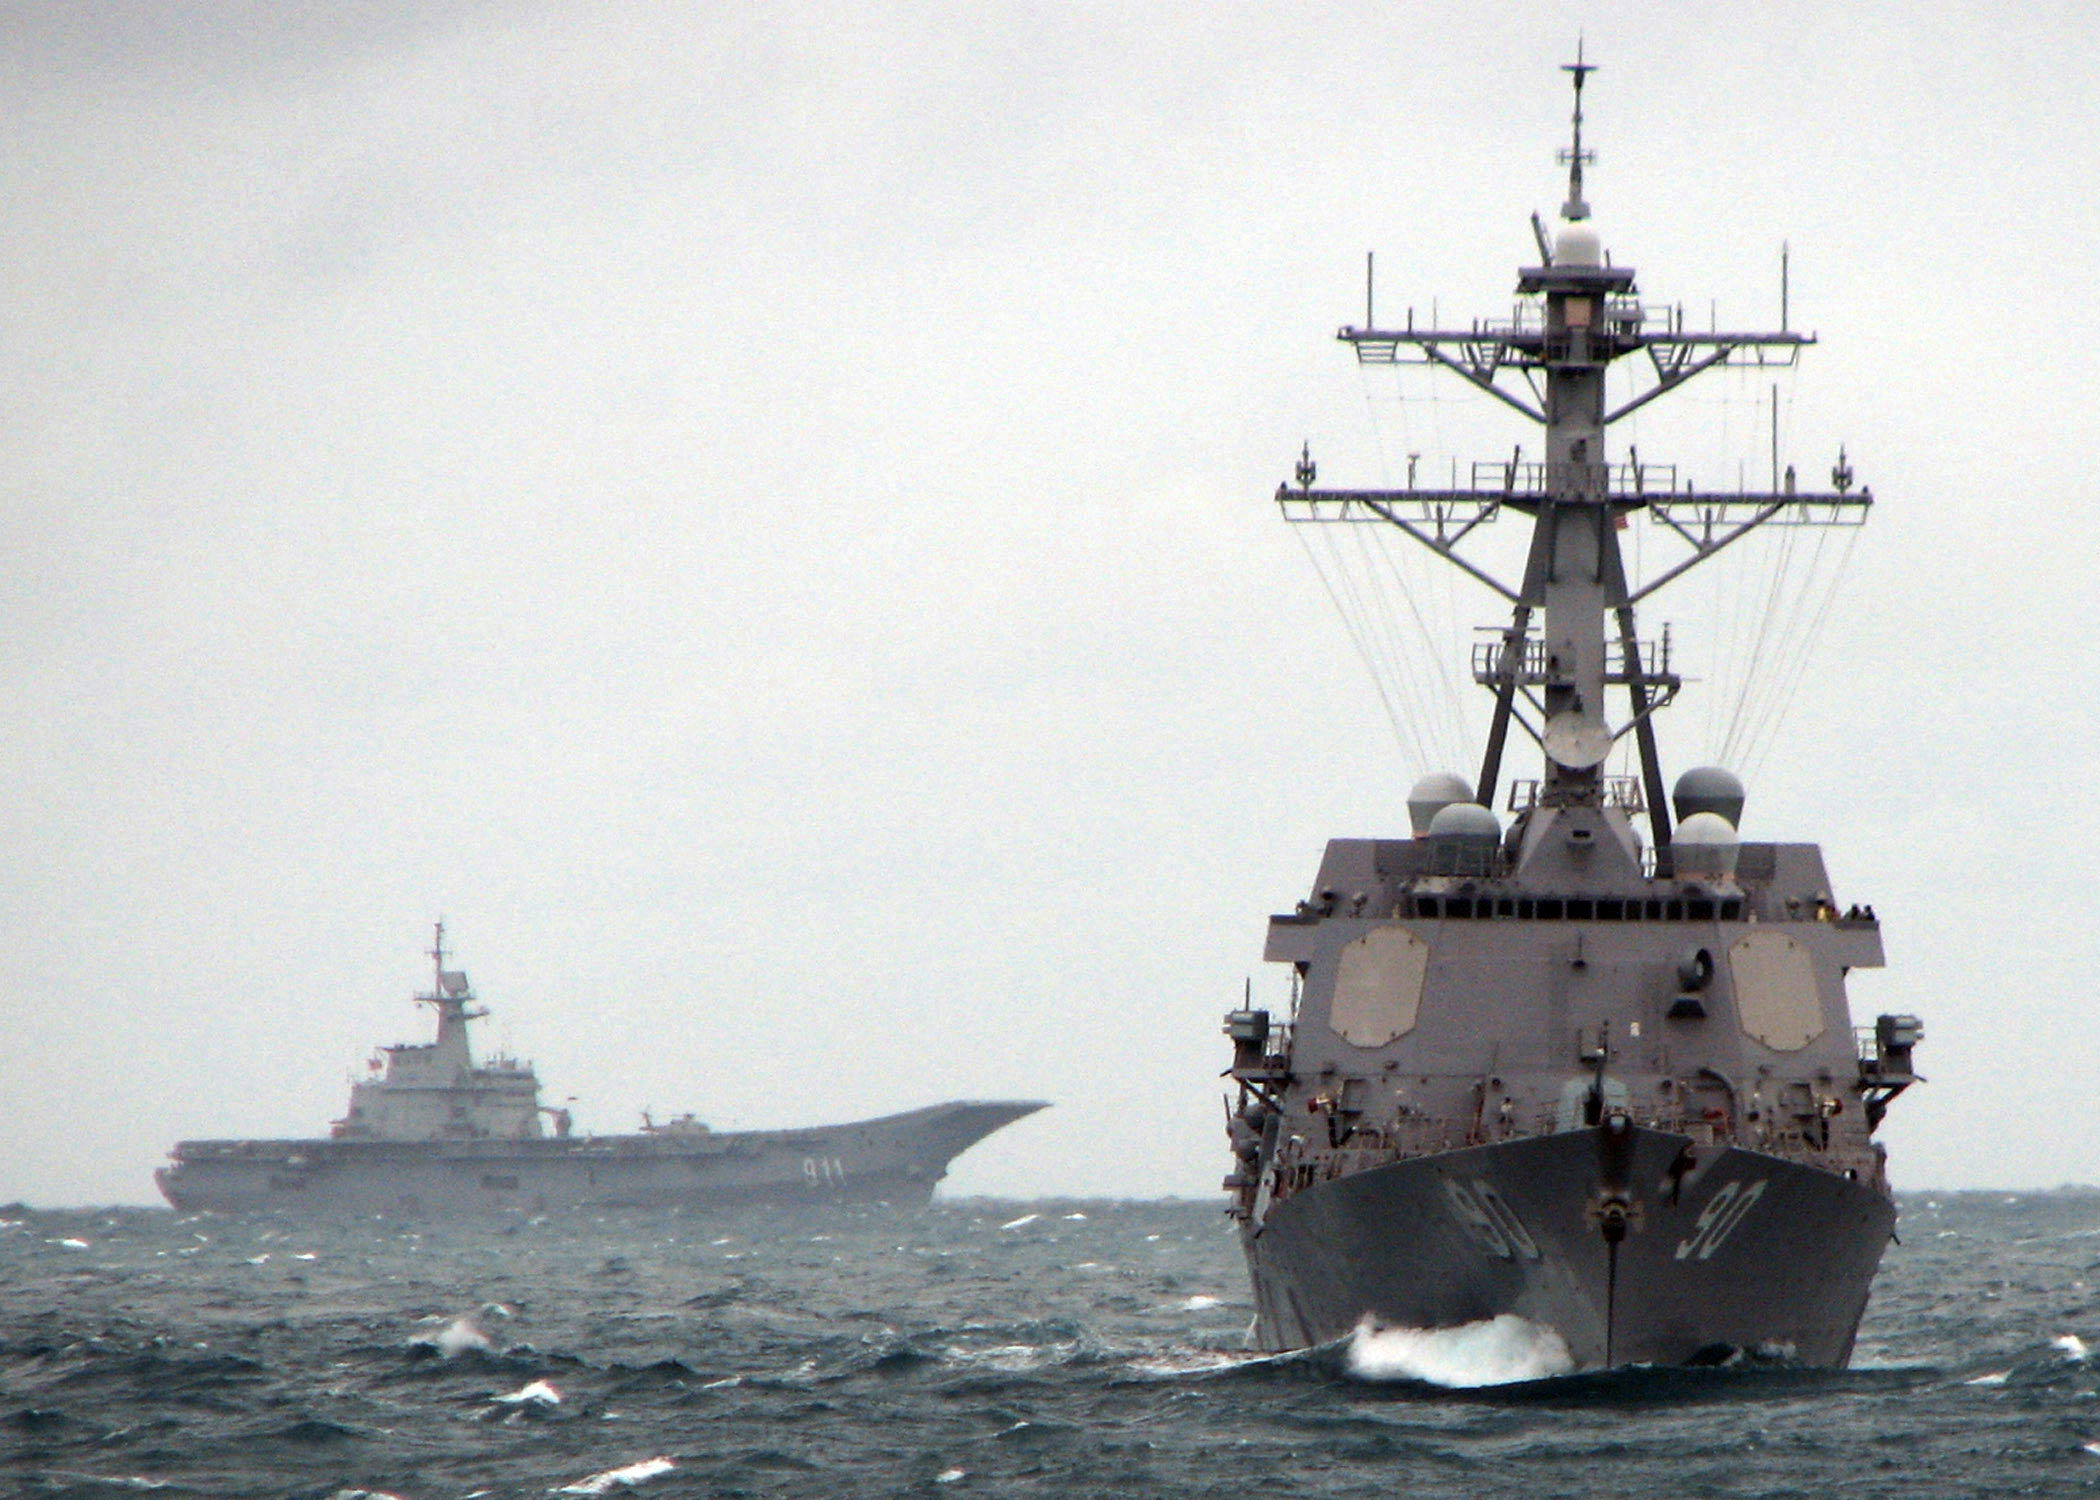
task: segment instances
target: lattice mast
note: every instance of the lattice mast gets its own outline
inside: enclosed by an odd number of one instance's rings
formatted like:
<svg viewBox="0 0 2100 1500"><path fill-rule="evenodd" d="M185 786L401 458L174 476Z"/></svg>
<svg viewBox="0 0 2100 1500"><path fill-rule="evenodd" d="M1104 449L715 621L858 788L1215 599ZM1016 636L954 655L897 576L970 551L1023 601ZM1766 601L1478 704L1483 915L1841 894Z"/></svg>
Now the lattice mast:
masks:
<svg viewBox="0 0 2100 1500"><path fill-rule="evenodd" d="M1721 365L1788 368L1815 337L1801 332L1688 332L1677 309L1641 305L1632 268L1612 265L1589 219L1582 169L1596 158L1582 144L1582 89L1592 66L1579 53L1569 71L1575 93L1570 147L1558 155L1568 169L1568 195L1551 239L1536 214L1532 221L1543 264L1520 269L1516 313L1506 322L1479 320L1464 328L1398 329L1343 327L1338 334L1366 365L1413 363L1442 366L1545 428L1545 460L1474 465L1471 488L1384 491L1317 489L1309 450L1276 499L1293 522L1381 522L1398 528L1510 602L1510 622L1474 653L1474 675L1496 698L1478 779L1477 799L1493 807L1512 723L1541 745L1546 767L1536 797L1543 806L1598 805L1614 794L1623 806L1645 809L1660 858L1670 844L1669 814L1652 717L1681 687L1663 649L1638 638L1635 605L1754 528L1769 524L1857 525L1873 501L1869 490L1854 492L1842 451L1828 493L1799 492L1790 465L1782 486L1763 493L1679 491L1674 466L1608 461L1605 436L1610 425L1705 370ZM1524 578L1513 588L1457 551L1469 533L1507 508L1533 518ZM1690 554L1646 581L1629 581L1618 535L1639 511L1687 544ZM1645 352L1654 380L1615 408L1607 405L1606 374L1614 360ZM1613 789L1602 771L1611 750L1627 734L1634 734L1642 771L1638 788ZM1615 728L1606 707L1608 688L1624 689L1626 712Z"/></svg>

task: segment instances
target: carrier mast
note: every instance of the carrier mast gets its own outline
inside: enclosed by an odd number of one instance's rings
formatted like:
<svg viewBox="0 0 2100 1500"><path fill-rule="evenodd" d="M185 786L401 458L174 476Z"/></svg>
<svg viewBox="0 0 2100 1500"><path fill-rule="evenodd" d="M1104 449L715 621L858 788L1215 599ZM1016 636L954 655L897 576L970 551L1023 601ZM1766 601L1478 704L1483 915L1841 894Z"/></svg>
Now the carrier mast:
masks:
<svg viewBox="0 0 2100 1500"><path fill-rule="evenodd" d="M415 1003L433 1006L438 1016L438 1029L432 1051L436 1059L453 1064L463 1072L473 1070L467 1023L488 1015L486 1008L476 1005L467 974L461 971L450 971L445 968L446 951L443 945L444 924L441 919L435 925L434 944L429 953L434 965L434 983L431 993L414 996Z"/></svg>

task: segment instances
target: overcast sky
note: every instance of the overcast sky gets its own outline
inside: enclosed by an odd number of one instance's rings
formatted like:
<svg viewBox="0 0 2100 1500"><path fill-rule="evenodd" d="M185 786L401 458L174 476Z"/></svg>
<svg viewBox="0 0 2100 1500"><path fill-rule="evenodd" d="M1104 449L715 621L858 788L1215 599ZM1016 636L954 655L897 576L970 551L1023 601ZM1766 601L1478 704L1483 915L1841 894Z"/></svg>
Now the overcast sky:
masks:
<svg viewBox="0 0 2100 1500"><path fill-rule="evenodd" d="M1781 395L1784 456L1819 480L1841 442L1879 502L1753 783L1745 837L1822 841L1841 902L1876 905L1891 967L1854 977L1854 1013L1921 1012L1930 1085L1899 1102L1885 1130L1899 1187L2022 1186L2100 1179L2095 1011L2094 602L2100 24L2084 4L973 5L67 4L0 5L0 1202L152 1202L151 1171L178 1137L322 1133L373 1045L426 1036L424 947L439 916L493 1014L480 1039L528 1057L588 1130L690 1108L720 1127L826 1123L963 1096L1055 1101L958 1161L951 1192L1210 1195L1224 1171L1221 1013L1287 996L1260 956L1266 916L1305 895L1326 838L1400 833L1420 756L1393 730L1306 553L1266 500L1309 438L1327 483L1399 483L1410 451L1447 471L1536 436L1481 402L1361 374L1332 332L1362 315L1364 251L1378 251L1380 312L1503 315L1534 211L1560 202L1566 59L1585 34L1598 225L1645 295L1737 327L1777 322L1780 243L1791 246L1791 320L1821 336ZM1646 459L1765 469L1768 382L1718 375L1634 434ZM1671 774L1705 754L1696 684L1662 728ZM1650 608L1698 643L1700 590ZM1459 592L1453 658L1497 604Z"/></svg>

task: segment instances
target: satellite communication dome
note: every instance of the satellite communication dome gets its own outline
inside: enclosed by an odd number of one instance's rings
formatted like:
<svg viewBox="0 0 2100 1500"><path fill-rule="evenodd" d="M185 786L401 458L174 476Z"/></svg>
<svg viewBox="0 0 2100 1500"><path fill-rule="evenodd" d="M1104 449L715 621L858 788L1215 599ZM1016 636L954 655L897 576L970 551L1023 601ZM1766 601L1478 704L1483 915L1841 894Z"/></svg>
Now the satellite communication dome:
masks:
<svg viewBox="0 0 2100 1500"><path fill-rule="evenodd" d="M1675 873L1680 878L1731 878L1736 870L1739 845L1735 826L1716 812L1701 811L1683 819L1673 836L1671 848Z"/></svg>
<svg viewBox="0 0 2100 1500"><path fill-rule="evenodd" d="M1472 803L1474 799L1473 789L1461 778L1446 771L1424 776L1413 785L1407 801L1413 833L1418 838L1428 834L1433 819L1443 809L1456 803Z"/></svg>
<svg viewBox="0 0 2100 1500"><path fill-rule="evenodd" d="M1564 223L1556 232L1553 247L1553 262L1554 266L1595 267L1601 266L1603 257L1601 239L1595 228L1588 221Z"/></svg>
<svg viewBox="0 0 2100 1500"><path fill-rule="evenodd" d="M1704 766L1689 769L1679 777L1673 789L1672 800L1674 810L1681 823L1700 813L1716 814L1738 829L1746 798L1744 784L1733 773L1719 767Z"/></svg>
<svg viewBox="0 0 2100 1500"><path fill-rule="evenodd" d="M1494 844L1500 841L1500 825L1494 813L1484 806L1469 800L1445 806L1435 814L1429 825L1427 836L1434 840L1465 844Z"/></svg>

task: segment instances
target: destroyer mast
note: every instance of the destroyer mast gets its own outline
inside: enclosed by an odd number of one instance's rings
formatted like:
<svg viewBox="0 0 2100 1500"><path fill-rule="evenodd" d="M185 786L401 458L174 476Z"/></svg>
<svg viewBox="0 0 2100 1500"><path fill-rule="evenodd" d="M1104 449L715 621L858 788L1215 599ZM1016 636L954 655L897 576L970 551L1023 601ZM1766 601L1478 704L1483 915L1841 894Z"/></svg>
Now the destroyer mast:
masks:
<svg viewBox="0 0 2100 1500"><path fill-rule="evenodd" d="M1449 370L1545 429L1545 461L1475 464L1473 487L1438 490L1317 490L1309 459L1298 466L1298 487L1280 486L1276 500L1294 522L1379 521L1397 527L1508 601L1512 617L1495 645L1475 652L1474 676L1496 696L1474 800L1494 806L1510 725L1517 722L1544 751L1544 777L1536 797L1543 806L1599 805L1608 798L1647 815L1656 850L1668 850L1671 831L1653 717L1682 686L1661 649L1636 635L1634 606L1744 535L1764 525L1858 525L1874 502L1840 457L1827 493L1799 492L1791 482L1775 492L1678 490L1674 466L1607 460L1608 427L1706 370L1721 366L1791 368L1815 336L1795 331L1696 332L1685 329L1678 309L1646 307L1637 300L1634 268L1609 263L1583 194L1582 87L1594 64L1563 65L1573 78L1575 99L1562 225L1551 241L1533 216L1543 264L1519 270L1517 295L1544 301L1520 306L1508 322L1478 321L1466 329L1342 328L1338 334L1364 365L1426 364ZM1459 554L1459 542L1506 508L1534 518L1522 581L1514 588ZM1637 589L1629 583L1618 539L1629 517L1643 512L1687 543L1691 555ZM1608 410L1605 373L1613 361L1647 354L1653 384ZM1640 787L1610 786L1600 770L1617 740L1631 732L1641 763ZM1625 688L1629 711L1616 730L1607 722L1607 687ZM1530 389L1514 392L1498 379L1507 371L1522 377ZM1520 711L1520 694L1539 722Z"/></svg>
<svg viewBox="0 0 2100 1500"><path fill-rule="evenodd" d="M1477 465L1464 488L1318 489L1309 449L1276 500L1289 521L1394 526L1507 601L1510 617L1473 651L1473 676L1495 699L1475 788L1450 775L1425 776L1410 799L1414 838L1333 841L1309 901L1271 922L1267 958L1293 965L1292 1025L1251 1008L1227 1016L1239 1095L1230 1126L1237 1167L1226 1181L1255 1284L1257 1343L1278 1348L1329 1341L1366 1321L1436 1329L1511 1314L1547 1329L1577 1367L1634 1359L1678 1364L1762 1348L1823 1365L1845 1362L1895 1213L1873 1129L1911 1074L1916 1018L1885 1015L1856 1049L1842 982L1849 969L1881 964L1880 929L1869 907L1839 913L1816 845L1739 843L1744 788L1727 770L1696 767L1667 796L1653 719L1681 690L1666 647L1638 636L1637 605L1759 527L1860 525L1873 502L1840 453L1828 491L1800 490L1790 466L1766 493L1680 487L1674 467L1608 456L1611 425L1711 368L1790 368L1812 334L1687 330L1680 312L1639 301L1633 271L1607 256L1584 197L1583 86L1594 67L1577 58L1565 201L1552 237L1534 214L1541 264L1519 269L1513 316L1459 327L1341 328L1361 364L1440 366L1544 428L1544 458ZM1525 569L1513 585L1461 552L1463 542L1506 511L1531 519ZM1686 553L1647 579L1629 578L1619 532L1642 516L1674 536ZM1495 815L1512 724L1540 747L1542 775L1507 783L1508 833ZM1647 378L1614 407L1606 371L1643 355ZM1606 760L1631 735L1640 775L1607 776Z"/></svg>

